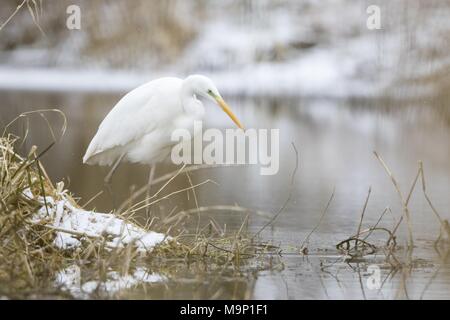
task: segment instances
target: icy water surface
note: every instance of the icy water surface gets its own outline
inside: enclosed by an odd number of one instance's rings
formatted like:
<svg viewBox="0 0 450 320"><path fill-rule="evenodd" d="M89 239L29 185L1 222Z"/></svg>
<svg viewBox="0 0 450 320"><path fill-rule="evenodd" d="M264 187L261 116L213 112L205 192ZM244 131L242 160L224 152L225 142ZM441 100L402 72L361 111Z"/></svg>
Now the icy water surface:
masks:
<svg viewBox="0 0 450 320"><path fill-rule="evenodd" d="M428 193L442 218L449 219L450 197L450 119L448 110L431 102L418 103L378 101L353 101L284 99L234 99L228 101L247 128L280 128L280 172L273 176L260 176L258 166L209 169L193 172L191 176L194 184L210 178L217 183L201 186L196 190L199 206L222 205L238 205L271 213L277 212L292 190L292 197L274 224L261 233L262 240L271 242L282 249L281 256L250 262L240 270L210 270L208 265L197 263L187 266L183 262L173 261L173 268L161 282L156 281L121 292L120 298L223 298L288 299L436 298L441 299L450 297L450 263L443 248L434 248L433 243L439 233L439 225L418 186L410 201L415 247L412 256L412 269L393 272L380 254L347 263L337 251L335 245L357 232L360 215L370 186L371 192L362 228L374 225L384 209L389 206L393 212L385 215L380 225L391 230L401 214L398 197L386 173L373 154L374 149L382 156L398 180L403 193L407 193L416 174L419 160L423 160ZM41 159L54 181L64 180L68 189L85 202L101 190L107 169L83 165L81 158L100 121L118 99L119 95L17 92L1 92L1 126L21 112L45 108L59 108L68 116L68 129L63 139ZM122 165L113 180L115 200L118 204L129 197L131 187L144 185L149 171L144 165ZM52 141L44 122L37 117L32 123L29 146L33 143L43 149ZM163 213L195 207L194 199L184 194L163 201L156 209ZM235 212L217 212L208 214L229 230L239 228L245 215ZM207 105L207 125L223 128L233 125L214 105ZM323 221L310 238L308 256L300 255L299 248L307 235L316 225L334 189L334 198ZM105 193L89 203L88 207L103 211L112 210L112 199ZM267 221L265 217L250 215L249 230L256 233ZM168 192L190 186L186 176L178 177L169 187ZM368 285L374 267L378 269L382 284L381 290ZM290 180L296 160L292 142L299 152L299 167L291 190ZM177 168L165 163L157 168L157 176ZM401 229L398 242L401 247L405 245L405 230ZM373 238L381 242L387 236L381 233ZM58 123L58 117L50 116L51 123Z"/></svg>

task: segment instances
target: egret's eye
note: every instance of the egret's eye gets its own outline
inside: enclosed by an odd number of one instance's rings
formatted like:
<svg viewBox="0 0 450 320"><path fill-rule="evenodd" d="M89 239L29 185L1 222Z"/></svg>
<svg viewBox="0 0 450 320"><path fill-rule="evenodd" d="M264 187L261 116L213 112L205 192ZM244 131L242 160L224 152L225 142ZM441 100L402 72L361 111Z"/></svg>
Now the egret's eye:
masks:
<svg viewBox="0 0 450 320"><path fill-rule="evenodd" d="M212 90L210 89L208 89L207 93L210 94L212 94Z"/></svg>

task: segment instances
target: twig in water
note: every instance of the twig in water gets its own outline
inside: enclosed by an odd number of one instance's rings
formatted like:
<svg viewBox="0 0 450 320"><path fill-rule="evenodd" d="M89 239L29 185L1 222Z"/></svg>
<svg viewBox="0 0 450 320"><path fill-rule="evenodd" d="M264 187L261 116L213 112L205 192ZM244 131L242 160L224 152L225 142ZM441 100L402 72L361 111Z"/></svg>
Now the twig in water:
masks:
<svg viewBox="0 0 450 320"><path fill-rule="evenodd" d="M302 243L300 247L300 250L305 253L307 252L307 248L305 246L309 241L309 239L311 236L317 229L321 223L328 210L331 203L334 197L335 193L335 190L334 187L331 195L323 212L322 213L321 217L320 217L318 222L316 225L305 238Z"/></svg>
<svg viewBox="0 0 450 320"><path fill-rule="evenodd" d="M360 268L360 264L358 262L357 265L357 270L360 286L364 300L367 300L366 294L364 288L364 286L362 280L361 272Z"/></svg>
<svg viewBox="0 0 450 320"><path fill-rule="evenodd" d="M360 219L357 231L357 235L355 243L355 250L359 249L358 248L358 239L361 229L364 217L368 203L370 197L371 191L371 187L369 187L368 193L364 204Z"/></svg>
<svg viewBox="0 0 450 320"><path fill-rule="evenodd" d="M298 167L298 152L296 148L294 143L292 141L292 146L295 152L296 158L296 164L293 172L291 176L291 180L289 194L286 200L278 211L273 217L270 221L269 221L257 232L253 235L252 239L256 238L264 229L273 223L284 210L288 203L289 203L292 196L294 184L294 180Z"/></svg>
<svg viewBox="0 0 450 320"><path fill-rule="evenodd" d="M446 262L450 252L450 250L447 250L445 255L442 260L441 263L437 269L434 273L430 278L424 288L420 296L420 300L422 300L423 299L426 292L432 283L439 273L443 266L445 266L445 262Z"/></svg>
<svg viewBox="0 0 450 320"><path fill-rule="evenodd" d="M365 240L371 235L375 228L377 228L379 224L384 216L387 211L388 213L389 207L388 207L386 208L385 208L377 221L373 227L371 228L370 229L368 233L363 240ZM358 236L362 233L358 233L357 236Z"/></svg>
<svg viewBox="0 0 450 320"><path fill-rule="evenodd" d="M405 218L407 222L408 228L408 235L409 249L411 250L413 247L413 239L412 224L408 207L407 202L404 200L403 195L396 180L391 171L382 158L378 154L375 150L374 154L381 164L390 178L397 192L401 202L403 209L402 211Z"/></svg>
<svg viewBox="0 0 450 320"><path fill-rule="evenodd" d="M424 196L433 212L435 214L441 225L443 225L443 220L434 206L431 201L427 194L426 189L425 177L424 176L423 164L420 160L419 164L419 168L421 176L422 184L422 189Z"/></svg>

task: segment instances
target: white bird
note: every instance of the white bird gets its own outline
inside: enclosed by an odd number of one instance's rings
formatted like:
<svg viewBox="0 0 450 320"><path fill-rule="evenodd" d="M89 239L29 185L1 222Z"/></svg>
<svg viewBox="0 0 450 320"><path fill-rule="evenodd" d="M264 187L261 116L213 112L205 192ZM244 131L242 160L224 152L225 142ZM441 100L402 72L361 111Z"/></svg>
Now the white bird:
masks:
<svg viewBox="0 0 450 320"><path fill-rule="evenodd" d="M205 109L202 103L198 98L204 98L218 104L222 109L235 123L240 128L244 128L240 122L223 99L213 82L207 77L200 75L191 75L184 79L169 77L160 78L149 82L138 87L126 94L114 107L102 121L83 158L83 163L114 166L105 179L105 183L108 184L117 166L123 161L152 165L149 180L149 187L153 177L155 164L168 156L176 142L171 141L171 135L174 130L179 128L192 129L194 121L203 119L205 113Z"/></svg>

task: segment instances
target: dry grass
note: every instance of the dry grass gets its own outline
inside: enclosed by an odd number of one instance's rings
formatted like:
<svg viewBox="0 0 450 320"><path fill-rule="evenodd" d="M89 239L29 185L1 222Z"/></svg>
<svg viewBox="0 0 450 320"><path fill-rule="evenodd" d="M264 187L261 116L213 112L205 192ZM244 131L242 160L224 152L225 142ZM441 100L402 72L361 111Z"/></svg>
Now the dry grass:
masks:
<svg viewBox="0 0 450 320"><path fill-rule="evenodd" d="M375 265L387 271L387 275L383 276L378 293L382 291L386 283L391 282L396 278L397 287L393 298L408 299L413 298L408 290L408 283L412 278L412 270L423 268L423 263L428 258L413 253L415 248L414 243L415 239L412 227L412 217L409 205L414 192L420 181L422 194L440 227L434 243L434 249L438 256L439 265L427 282L418 298L423 299L429 288L439 273L448 263L448 258L450 254L450 229L448 220L442 218L427 191L423 162L419 161L417 170L408 193L403 193L395 176L385 161L378 153L374 152L375 158L381 165L391 182L401 204L401 213L398 219L390 207L386 207L373 225L364 228L364 220L367 215L372 188L370 187L362 207L356 233L339 242L335 246L340 255L336 260L329 263L320 263L319 278L327 296L327 290L322 281L322 275L334 277L340 288L342 285L338 275L341 266L358 275L361 289L361 297L367 299L362 273L371 273L368 266ZM310 237L318 228L327 212L334 195L334 190L317 224L311 231L299 247L299 252L305 256L309 254L308 245ZM400 238L398 230L406 222L406 239ZM384 221L388 214L394 221L393 227L388 227ZM404 242L404 247L400 244Z"/></svg>
<svg viewBox="0 0 450 320"><path fill-rule="evenodd" d="M448 245L450 238L450 230L448 221L442 218L433 204L426 190L425 176L422 162L419 162L418 169L408 193L404 194L401 190L397 181L391 170L381 156L376 152L374 152L376 158L380 163L390 179L401 204L402 212L399 219L395 222L393 228L382 226L383 218L389 213L395 219L394 215L391 209L387 206L382 212L374 225L363 229L362 227L371 192L370 187L361 213L357 231L355 234L339 242L336 246L337 250L343 255L344 260L350 267L352 262L357 264L356 268L359 273L360 271L359 263L370 261L366 259L372 256L382 257L388 268L389 272L382 282L380 291L388 279L392 279L399 274L399 285L397 289L396 298L410 298L407 287L407 282L416 264L416 260L413 255L414 245L414 236L412 228L412 218L410 212L409 203L416 188L418 181L421 181L422 189L422 193L432 211L440 226L440 231L434 243L434 248L443 262L443 264L438 268L424 288L420 298L422 298L439 271L446 261L450 251ZM398 244L397 234L400 227L404 221L406 221L407 239L407 244L404 248ZM380 239L384 239L378 233L385 234L385 241L380 243ZM363 286L361 286L363 298L366 298ZM420 257L417 257L418 261L420 261ZM374 238L373 234L377 234Z"/></svg>
<svg viewBox="0 0 450 320"><path fill-rule="evenodd" d="M375 225L362 230L362 226L371 191L370 188L360 217L360 220L356 234L338 243L335 248L351 259L358 258L382 251L385 255L386 261L396 268L412 264L411 255L414 248L414 239L412 227L412 221L408 205L419 180L421 180L423 195L440 225L440 231L435 241L435 247L438 247L442 241L448 241L450 237L449 221L443 219L436 209L426 191L425 175L422 162L419 162L418 169L408 193L405 196L400 189L399 185L394 175L383 159L378 153L374 152L376 158L381 164L390 179L397 194L402 207L402 214L398 220L392 228L382 227L380 225L387 212L393 214L389 207L383 210ZM404 260L398 259L395 253L398 248L397 239L397 232L400 226L406 219L408 235L407 255L408 259ZM386 241L384 245L378 245L373 243L368 240L375 232L381 232L386 234Z"/></svg>
<svg viewBox="0 0 450 320"><path fill-rule="evenodd" d="M239 268L250 258L258 258L264 253L276 251L276 247L255 241L247 232L248 216L244 219L240 228L235 232L228 232L212 219L202 228L190 233L184 228L180 227L186 220L195 217L188 211L182 211L175 215L169 215L164 218L154 217L142 228L162 231L171 235L175 241L169 241L155 247L151 254L143 256L130 246L111 249L106 246L107 239L103 237L91 237L84 235L77 235L83 246L75 250L61 250L54 246L55 232L61 230L44 225L31 222L30 218L39 209L47 206L46 201L36 201L40 197L52 197L57 199L63 187L62 183L54 186L38 159L47 151L39 153L33 146L26 157L19 156L14 149L21 139L7 133L0 140L0 273L0 296L23 298L35 296L66 296L54 286L55 274L60 270L71 265L78 265L84 273L95 279L106 279L109 271L116 270L125 275L129 273L138 265L144 263L154 271L170 270L169 266L175 259L179 262L205 261L212 268L223 270L230 268ZM129 223L136 223L128 210L119 215ZM220 206L214 209L226 210L232 209L246 213L245 208ZM157 193L151 197L150 204L171 195L161 195ZM33 197L27 196L25 190L31 190ZM80 207L73 199L69 197L75 206ZM209 212L209 207L202 209ZM170 177L164 186L171 181ZM198 212L203 211L199 206Z"/></svg>
<svg viewBox="0 0 450 320"><path fill-rule="evenodd" d="M19 291L24 291L38 287L51 276L51 271L61 266L64 260L61 254L52 246L54 232L44 227L32 224L29 219L42 204L28 197L23 192L29 188L34 195L55 195L55 189L47 177L39 162L39 158L34 147L26 157L22 158L14 152L14 145L18 139L10 135L0 139L0 178L1 182L0 195L0 239L1 243L0 250L0 282L10 284L6 287L0 286L5 290L12 294Z"/></svg>

